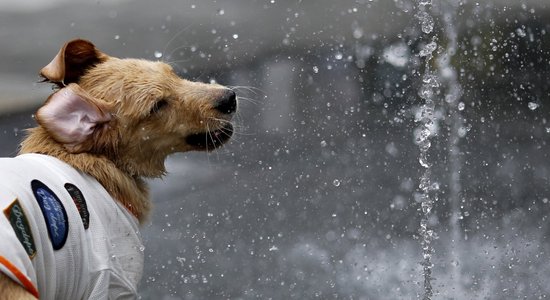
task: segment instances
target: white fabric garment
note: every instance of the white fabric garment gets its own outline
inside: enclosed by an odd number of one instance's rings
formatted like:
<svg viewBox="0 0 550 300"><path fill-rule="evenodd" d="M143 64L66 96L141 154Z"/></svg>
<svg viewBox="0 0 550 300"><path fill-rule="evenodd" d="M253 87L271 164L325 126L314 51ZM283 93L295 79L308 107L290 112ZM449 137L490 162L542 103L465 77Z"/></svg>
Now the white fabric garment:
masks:
<svg viewBox="0 0 550 300"><path fill-rule="evenodd" d="M94 178L76 170L67 164L53 157L37 154L26 154L11 158L0 158L0 270L31 292L35 289L41 299L51 300L70 299L137 299L137 285L141 279L143 267L143 246L138 230L138 221L127 209L114 200Z"/></svg>

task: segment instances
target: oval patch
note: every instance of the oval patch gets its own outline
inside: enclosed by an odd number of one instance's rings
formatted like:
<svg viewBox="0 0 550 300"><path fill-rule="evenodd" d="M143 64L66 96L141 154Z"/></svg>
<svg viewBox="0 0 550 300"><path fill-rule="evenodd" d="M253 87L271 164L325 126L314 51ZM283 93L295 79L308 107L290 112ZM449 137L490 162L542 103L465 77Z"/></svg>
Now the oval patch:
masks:
<svg viewBox="0 0 550 300"><path fill-rule="evenodd" d="M33 193L40 207L46 223L50 240L54 250L58 250L62 248L67 240L69 225L66 211L56 194L44 184L38 180L33 180L31 183Z"/></svg>
<svg viewBox="0 0 550 300"><path fill-rule="evenodd" d="M78 187L70 183L66 183L64 186L65 188L71 196L72 199L75 204L80 215L83 223L84 228L87 229L89 228L89 213L86 202L84 196Z"/></svg>
<svg viewBox="0 0 550 300"><path fill-rule="evenodd" d="M36 252L36 248L31 229L30 228L25 212L18 199L17 199L4 210L4 213L12 226L17 237L25 249L25 250L30 258L34 258Z"/></svg>

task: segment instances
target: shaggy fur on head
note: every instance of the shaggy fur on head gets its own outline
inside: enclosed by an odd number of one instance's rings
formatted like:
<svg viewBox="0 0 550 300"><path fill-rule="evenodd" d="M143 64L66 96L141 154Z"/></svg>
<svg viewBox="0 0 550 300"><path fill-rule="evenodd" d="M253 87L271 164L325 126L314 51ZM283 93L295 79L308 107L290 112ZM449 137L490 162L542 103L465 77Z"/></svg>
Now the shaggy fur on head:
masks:
<svg viewBox="0 0 550 300"><path fill-rule="evenodd" d="M165 174L164 160L169 154L194 150L212 150L227 141L233 132L229 121L234 110L228 112L220 111L219 106L231 91L221 85L191 82L176 75L170 66L162 62L136 59L121 59L109 56L96 49L90 41L74 40L64 45L56 56L40 73L46 80L58 86L60 90L52 95L35 116L40 126L29 130L27 138L23 141L20 153L39 153L53 156L96 178L114 198L124 204L140 221L144 220L150 209L147 187L142 177L159 177ZM56 108L64 99L59 100L55 97L79 97L90 107L86 108L82 118L95 119L84 129L88 131L78 136L64 130L67 125L56 120L59 110L66 111L74 108ZM58 96L63 92L71 94L67 96ZM90 111L98 116L86 116Z"/></svg>

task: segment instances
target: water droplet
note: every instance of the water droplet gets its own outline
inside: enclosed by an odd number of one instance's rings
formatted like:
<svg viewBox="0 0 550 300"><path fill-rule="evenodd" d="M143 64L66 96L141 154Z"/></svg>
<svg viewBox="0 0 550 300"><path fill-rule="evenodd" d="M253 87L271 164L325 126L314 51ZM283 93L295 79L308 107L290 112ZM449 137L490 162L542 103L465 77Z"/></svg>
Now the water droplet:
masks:
<svg viewBox="0 0 550 300"><path fill-rule="evenodd" d="M384 60L388 63L394 66L398 67L402 67L406 65L409 61L409 50L408 46L404 43L397 43L388 47L384 49L383 54Z"/></svg>
<svg viewBox="0 0 550 300"><path fill-rule="evenodd" d="M438 87L440 86L438 78L434 75L427 74L423 76L422 81L429 87Z"/></svg>
<svg viewBox="0 0 550 300"><path fill-rule="evenodd" d="M120 36L119 35L115 35L114 38L116 40L120 39Z"/></svg>
<svg viewBox="0 0 550 300"><path fill-rule="evenodd" d="M224 15L225 13L226 12L222 9L219 9L218 11L218 15Z"/></svg>
<svg viewBox="0 0 550 300"><path fill-rule="evenodd" d="M420 51L419 55L422 57L427 56L431 56L434 51L435 51L437 47L437 43L433 41L428 44Z"/></svg>
<svg viewBox="0 0 550 300"><path fill-rule="evenodd" d="M339 52L335 54L335 59L337 60L341 60L343 58L343 54Z"/></svg>
<svg viewBox="0 0 550 300"><path fill-rule="evenodd" d="M417 17L420 21L421 23L421 28L424 33L428 34L432 32L434 27L434 21L432 17L426 12L423 11L416 14L416 19Z"/></svg>
<svg viewBox="0 0 550 300"><path fill-rule="evenodd" d="M463 126L461 126L460 128L459 126L458 132L457 132L459 136L460 137L462 138L466 136L467 132L467 128Z"/></svg>
<svg viewBox="0 0 550 300"><path fill-rule="evenodd" d="M529 102L528 104L528 108L533 111L537 109L539 106L539 104L535 102Z"/></svg>
<svg viewBox="0 0 550 300"><path fill-rule="evenodd" d="M341 182L339 179L334 179L333 181L333 185L336 187L340 186Z"/></svg>
<svg viewBox="0 0 550 300"><path fill-rule="evenodd" d="M433 95L433 92L432 87L431 87L428 85L422 85L419 91L419 96L423 99L431 99Z"/></svg>
<svg viewBox="0 0 550 300"><path fill-rule="evenodd" d="M423 157L420 157L419 159L419 163L420 163L422 167L427 168L431 167L430 166L429 162Z"/></svg>
<svg viewBox="0 0 550 300"><path fill-rule="evenodd" d="M239 35L238 34L234 34L232 35L233 39L238 39Z"/></svg>
<svg viewBox="0 0 550 300"><path fill-rule="evenodd" d="M157 58L161 58L163 56L162 52L158 51L155 51L154 53L154 57Z"/></svg>
<svg viewBox="0 0 550 300"><path fill-rule="evenodd" d="M353 29L353 33L352 33L354 38L356 39L360 39L363 35L364 34L364 30L362 28L358 27L357 27Z"/></svg>
<svg viewBox="0 0 550 300"><path fill-rule="evenodd" d="M430 213L432 209L432 205L431 202L427 201L421 204L422 212L423 210L424 214L428 214ZM431 235L429 231L427 232L430 236Z"/></svg>

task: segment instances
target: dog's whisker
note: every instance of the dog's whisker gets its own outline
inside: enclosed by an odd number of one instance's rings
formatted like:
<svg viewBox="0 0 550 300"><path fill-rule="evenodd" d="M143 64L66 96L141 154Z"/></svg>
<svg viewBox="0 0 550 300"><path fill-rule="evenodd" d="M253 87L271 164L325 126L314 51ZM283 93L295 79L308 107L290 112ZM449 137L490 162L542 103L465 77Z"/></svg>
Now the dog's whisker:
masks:
<svg viewBox="0 0 550 300"><path fill-rule="evenodd" d="M241 112L242 111L238 111L235 115L236 123L239 124L245 123L243 122L243 118Z"/></svg>
<svg viewBox="0 0 550 300"><path fill-rule="evenodd" d="M234 86L230 86L228 87L234 90L239 91L239 96L238 94L237 99L238 101L243 100L257 105L258 104L262 102L261 100L256 98L259 94L264 94L261 90L257 89L257 91L253 89L255 88L250 87ZM255 96L254 98L250 97L248 97L247 92L253 94L251 95ZM240 92L240 90L244 90L244 93Z"/></svg>
<svg viewBox="0 0 550 300"><path fill-rule="evenodd" d="M166 63L174 67L178 65L179 63L183 63L191 61L191 59L183 59L179 60L174 60L166 61Z"/></svg>
<svg viewBox="0 0 550 300"><path fill-rule="evenodd" d="M235 130L234 133L243 135L243 133L239 131L242 129L248 129L248 127L240 125L241 123L239 114L238 114L235 116L236 122L232 122L224 119L221 119L213 117L209 118L209 120L214 121L220 122L222 124L231 124ZM222 128L220 128L220 130L225 130ZM252 135L254 134L249 134Z"/></svg>
<svg viewBox="0 0 550 300"><path fill-rule="evenodd" d="M239 102L242 101L248 102L253 104L257 105L261 102L260 101L255 99L241 96L238 96L237 99Z"/></svg>
<svg viewBox="0 0 550 300"><path fill-rule="evenodd" d="M222 124L231 124L234 130L230 132L226 129L222 127L218 129L220 131L228 136L232 136L233 141L235 142L239 142L239 137L242 136L254 136L257 134L253 133L249 133L245 132L250 128L243 126L239 124L240 122L233 123L227 120L213 117L212 117L208 120L210 121L214 121L219 122Z"/></svg>
<svg viewBox="0 0 550 300"><path fill-rule="evenodd" d="M212 130L211 132L209 129L208 134L210 137L213 144L214 145L216 145L216 141L220 143L220 144L224 144L223 143L217 136L213 136L212 134ZM216 151L216 157L219 162L219 153L220 152Z"/></svg>
<svg viewBox="0 0 550 300"><path fill-rule="evenodd" d="M193 46L186 45L182 45L178 47L177 47L174 49L166 56L167 58L172 56L175 52L181 49L187 48L191 48ZM184 61L188 61L191 59L186 59L188 60L184 60Z"/></svg>
<svg viewBox="0 0 550 300"><path fill-rule="evenodd" d="M227 129L222 128L218 129L218 130L228 136L235 136L233 137L240 136L253 136L257 134L253 133L249 133L243 132L247 129L249 129L246 127L237 125L233 125L233 129L234 129L232 132L227 130Z"/></svg>
<svg viewBox="0 0 550 300"><path fill-rule="evenodd" d="M204 70L197 76L192 77L193 82L194 81L198 81L201 82L201 80L202 76L206 74L206 70Z"/></svg>
<svg viewBox="0 0 550 300"><path fill-rule="evenodd" d="M231 136L233 134L232 132L222 128L218 129L218 131L219 131L225 135L227 136ZM221 139L217 137L216 137L218 141L222 142L221 141Z"/></svg>
<svg viewBox="0 0 550 300"><path fill-rule="evenodd" d="M168 49L168 48L173 41L182 34L190 28L193 24L190 24L179 31L166 43L163 49L163 52L161 53L165 53ZM171 54L174 52L172 51L170 54ZM166 57L168 56L164 56L162 57Z"/></svg>
<svg viewBox="0 0 550 300"><path fill-rule="evenodd" d="M205 139L206 153L207 161L209 166L212 166L210 159L208 144L209 144L210 133L210 129L208 124L206 124L207 134L206 132Z"/></svg>
<svg viewBox="0 0 550 300"><path fill-rule="evenodd" d="M234 90L238 90L236 91L243 90L249 92L250 92L256 95L259 94L265 94L264 91L258 88L251 86L226 86Z"/></svg>
<svg viewBox="0 0 550 300"><path fill-rule="evenodd" d="M217 121L224 124L230 124L231 122L231 121L224 119L213 117L209 117L208 120L212 120Z"/></svg>

